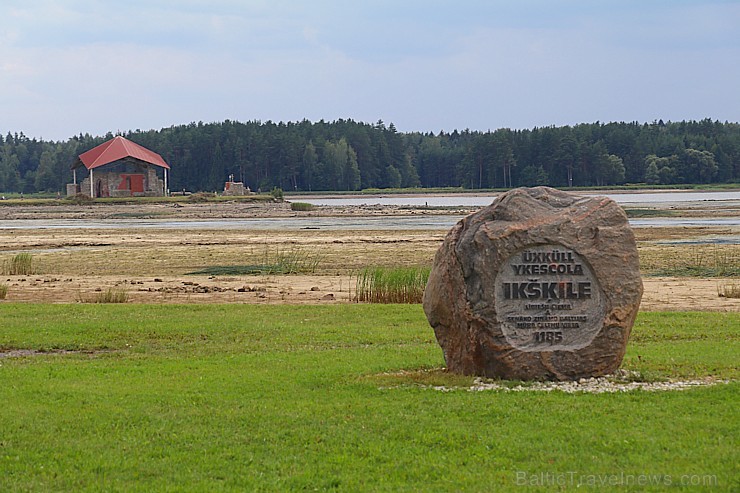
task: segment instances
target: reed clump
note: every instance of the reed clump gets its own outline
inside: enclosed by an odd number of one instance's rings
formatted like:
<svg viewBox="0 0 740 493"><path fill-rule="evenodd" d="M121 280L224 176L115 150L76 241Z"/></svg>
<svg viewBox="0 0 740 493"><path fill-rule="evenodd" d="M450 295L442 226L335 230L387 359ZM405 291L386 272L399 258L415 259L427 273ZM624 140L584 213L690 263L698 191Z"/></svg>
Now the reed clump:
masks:
<svg viewBox="0 0 740 493"><path fill-rule="evenodd" d="M8 293L8 289L9 289L7 284L0 284L0 300L2 300L6 299Z"/></svg>
<svg viewBox="0 0 740 493"><path fill-rule="evenodd" d="M18 253L9 261L4 262L3 267L3 275L30 275L35 273L33 265L33 256L29 253Z"/></svg>
<svg viewBox="0 0 740 493"><path fill-rule="evenodd" d="M359 302L380 303L404 303L408 304L421 303L431 268L427 267L370 267L363 270L357 275L355 300Z"/></svg>
<svg viewBox="0 0 740 493"><path fill-rule="evenodd" d="M127 291L122 289L118 289L108 288L107 290L98 292L90 296L79 296L78 301L82 303L104 303L108 304L113 303L126 303L129 299L129 295Z"/></svg>
<svg viewBox="0 0 740 493"><path fill-rule="evenodd" d="M292 274L303 273L314 273L323 257L315 250L291 246L287 248L277 248L274 254L271 264L275 266L278 273Z"/></svg>

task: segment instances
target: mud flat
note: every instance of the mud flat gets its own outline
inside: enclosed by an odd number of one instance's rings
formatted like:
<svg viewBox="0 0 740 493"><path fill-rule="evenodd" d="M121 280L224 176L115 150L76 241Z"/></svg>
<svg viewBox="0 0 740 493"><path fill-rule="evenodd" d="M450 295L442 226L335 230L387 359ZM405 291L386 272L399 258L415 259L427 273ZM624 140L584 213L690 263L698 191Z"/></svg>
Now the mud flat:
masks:
<svg viewBox="0 0 740 493"><path fill-rule="evenodd" d="M307 212L292 211L288 203L255 204L232 202L169 204L100 204L77 206L62 202L58 205L0 207L0 267L19 252L32 253L36 274L24 276L0 275L0 284L8 285L7 301L71 303L85 301L106 289L125 290L130 303L345 303L353 300L356 272L370 266L429 265L446 233L446 229L384 229L383 218L417 215L462 216L478 208L426 208L395 206L365 206L319 207ZM685 226L677 227L635 227L645 285L641 310L705 310L740 311L740 300L718 296L722 283L740 283L740 279L658 276L654 274L685 261L718 258L731 263L740 258L740 226ZM271 229L219 228L188 229L187 221L262 218L291 218L298 220L313 217L336 218L375 218L376 229L304 229L300 227ZM273 264L281 256L300 257L309 268L296 275L229 274L227 268ZM146 228L85 228L85 221L120 219L150 222ZM21 228L25 221L78 220L74 227ZM723 207L715 204L714 216L738 217L733 205ZM157 227L155 220L182 221L177 227ZM208 274L223 266L226 273ZM685 215L696 214L689 208Z"/></svg>

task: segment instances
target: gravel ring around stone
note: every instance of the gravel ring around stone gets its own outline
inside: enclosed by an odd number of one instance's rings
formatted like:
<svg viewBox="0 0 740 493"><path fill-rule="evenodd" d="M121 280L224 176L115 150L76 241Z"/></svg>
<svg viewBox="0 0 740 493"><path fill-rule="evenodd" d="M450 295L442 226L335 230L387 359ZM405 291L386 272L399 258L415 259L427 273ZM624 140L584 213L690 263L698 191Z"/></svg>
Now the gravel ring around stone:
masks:
<svg viewBox="0 0 740 493"><path fill-rule="evenodd" d="M726 384L732 382L728 380L716 380L710 379L679 381L651 382L644 382L634 381L628 382L611 380L607 377L583 379L571 382L535 382L530 384L508 387L496 382L486 382L478 378L468 390L474 392L492 390L498 390L506 392L515 392L538 391L544 392L559 391L566 393L612 393L629 392L638 390L651 392L687 390L693 388L713 386L719 384Z"/></svg>
<svg viewBox="0 0 740 493"><path fill-rule="evenodd" d="M429 385L421 386L425 388L445 392L464 390L471 392L493 391L510 392L547 392L558 391L571 394L576 393L589 393L593 394L608 393L620 393L636 391L658 392L663 391L679 391L732 383L736 380L718 379L711 377L706 377L702 379L658 381L650 382L639 380L642 378L639 372L627 370L618 370L614 374L602 377L584 378L577 381L524 382L513 386L511 382L498 381L479 377L475 379L471 387L453 387ZM401 388L405 386L401 386L385 388ZM395 375L403 374L408 372L400 372Z"/></svg>

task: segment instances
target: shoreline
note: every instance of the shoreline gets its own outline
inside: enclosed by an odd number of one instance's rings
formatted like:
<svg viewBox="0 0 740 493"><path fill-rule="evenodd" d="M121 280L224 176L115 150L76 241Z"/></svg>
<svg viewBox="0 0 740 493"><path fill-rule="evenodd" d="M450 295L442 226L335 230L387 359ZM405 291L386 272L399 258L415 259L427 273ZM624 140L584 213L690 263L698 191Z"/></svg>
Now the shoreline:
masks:
<svg viewBox="0 0 740 493"><path fill-rule="evenodd" d="M290 203L308 199L370 200L388 198L384 194L368 195L339 195L317 194L308 196L288 196L281 202L226 200L199 202L180 201L176 202L154 202L142 201L138 203L98 202L81 205L74 204L62 199L54 202L41 204L24 204L19 201L0 205L0 220L10 221L36 219L140 219L144 220L163 219L183 220L194 219L220 219L330 217L363 217L423 215L467 215L481 209L484 205L404 205L382 204L316 205L309 211L293 211ZM633 217L655 217L662 216L695 218L700 217L740 217L740 199L731 198L727 200L697 200L662 202L635 202L620 204L626 211L634 210L646 215ZM478 193L460 194L402 194L391 196L405 198L489 197ZM639 191L625 194L638 196L653 192ZM603 196L603 193L593 192L588 196ZM497 195L490 195L491 202Z"/></svg>

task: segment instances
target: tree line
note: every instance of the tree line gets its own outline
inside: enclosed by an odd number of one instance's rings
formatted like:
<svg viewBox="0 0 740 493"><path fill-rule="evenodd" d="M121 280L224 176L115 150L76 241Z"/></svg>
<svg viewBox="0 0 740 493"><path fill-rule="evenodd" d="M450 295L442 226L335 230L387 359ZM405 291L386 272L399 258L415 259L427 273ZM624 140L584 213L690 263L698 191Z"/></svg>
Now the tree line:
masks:
<svg viewBox="0 0 740 493"><path fill-rule="evenodd" d="M171 165L170 190L220 191L230 174L254 190L278 188L300 191L348 191L372 188L459 187L474 189L545 185L557 187L622 185L627 183L666 184L740 182L740 124L707 120L698 121L638 123L594 123L520 130L502 129L484 132L467 130L435 133L398 132L393 124L356 122L351 120L276 123L269 121L195 123L148 131L134 130L121 135L160 154ZM0 191L7 193L62 192L71 180L70 166L80 154L113 137L112 132L104 136L78 135L64 141L47 141L28 138L21 132L0 137Z"/></svg>

